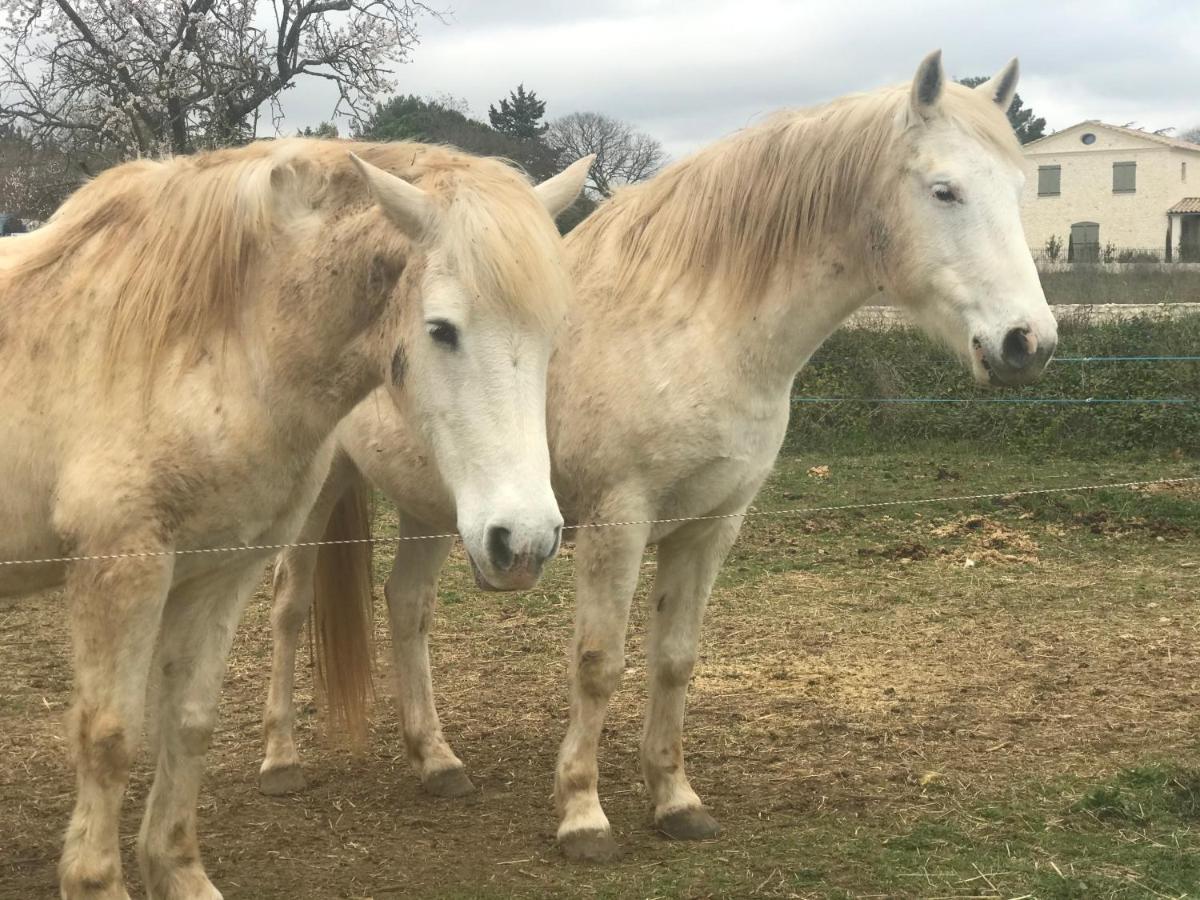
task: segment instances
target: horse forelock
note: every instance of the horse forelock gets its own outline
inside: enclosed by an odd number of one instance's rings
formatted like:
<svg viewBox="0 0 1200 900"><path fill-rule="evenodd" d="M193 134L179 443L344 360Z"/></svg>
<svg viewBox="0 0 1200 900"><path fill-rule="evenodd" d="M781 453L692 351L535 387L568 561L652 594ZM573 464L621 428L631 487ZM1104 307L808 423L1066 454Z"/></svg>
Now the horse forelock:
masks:
<svg viewBox="0 0 1200 900"><path fill-rule="evenodd" d="M832 236L860 231L863 246L870 246L871 207L884 203L903 172L902 144L916 123L909 104L910 86L906 84L869 93L847 96L818 107L777 113L759 125L740 131L673 165L645 183L621 189L567 237L577 278L598 267L614 264L604 248L616 253L613 295L631 292L659 300L674 288L684 287L683 297L717 289L737 308L751 308L783 265L794 262ZM1020 148L1003 112L981 94L951 84L941 100L945 117L1003 158L1020 164Z"/></svg>
<svg viewBox="0 0 1200 900"><path fill-rule="evenodd" d="M550 331L564 315L571 289L562 256L561 239L550 216L523 174L505 161L456 155L452 158L467 161L470 165L435 167L415 182L433 193L443 211L435 227L440 230L440 244L452 269L476 304L506 317L515 316Z"/></svg>

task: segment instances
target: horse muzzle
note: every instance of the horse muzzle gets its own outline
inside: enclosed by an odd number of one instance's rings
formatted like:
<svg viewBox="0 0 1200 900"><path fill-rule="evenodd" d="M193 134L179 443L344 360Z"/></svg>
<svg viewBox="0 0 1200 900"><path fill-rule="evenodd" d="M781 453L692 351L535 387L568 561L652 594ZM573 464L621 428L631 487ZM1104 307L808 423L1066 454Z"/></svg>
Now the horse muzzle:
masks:
<svg viewBox="0 0 1200 900"><path fill-rule="evenodd" d="M482 566L473 554L468 553L477 586L484 591L516 591L529 589L535 586L540 578L545 564L557 554L561 541L561 525L554 527L550 541L543 542L543 549L538 549L535 542L523 541L521 549L515 549L512 531L508 527L493 525L488 528L485 541L486 561Z"/></svg>
<svg viewBox="0 0 1200 900"><path fill-rule="evenodd" d="M995 386L1014 387L1032 383L1039 379L1054 353L1057 345L1057 335L1053 332L1040 336L1030 325L1018 325L1007 330L997 346L977 336L972 341L973 355L979 367L977 374L980 381Z"/></svg>

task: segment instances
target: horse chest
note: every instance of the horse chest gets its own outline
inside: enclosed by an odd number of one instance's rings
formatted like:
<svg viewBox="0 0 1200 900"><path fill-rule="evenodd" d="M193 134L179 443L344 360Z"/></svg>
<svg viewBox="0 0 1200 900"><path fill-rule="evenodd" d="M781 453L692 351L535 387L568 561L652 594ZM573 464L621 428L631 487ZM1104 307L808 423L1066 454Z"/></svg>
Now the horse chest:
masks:
<svg viewBox="0 0 1200 900"><path fill-rule="evenodd" d="M783 417L731 414L721 423L709 422L706 430L699 434L693 431L691 443L675 443L672 452L661 458L659 485L660 505L679 514L698 515L736 510L749 502L772 469L786 426L786 411Z"/></svg>

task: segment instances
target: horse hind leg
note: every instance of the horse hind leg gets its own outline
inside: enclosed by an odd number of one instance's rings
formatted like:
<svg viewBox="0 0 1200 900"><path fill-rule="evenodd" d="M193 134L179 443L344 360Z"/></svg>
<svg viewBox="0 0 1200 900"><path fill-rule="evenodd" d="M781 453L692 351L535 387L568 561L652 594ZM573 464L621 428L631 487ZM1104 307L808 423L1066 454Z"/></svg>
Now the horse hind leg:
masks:
<svg viewBox="0 0 1200 900"><path fill-rule="evenodd" d="M655 823L660 832L673 839L694 840L714 838L721 830L688 781L684 767L682 733L687 687L694 668L704 612L715 578L740 528L740 520L732 519L700 524L677 533L659 545L657 577L650 598L649 623L646 648L649 685L641 752L643 774L654 809Z"/></svg>
<svg viewBox="0 0 1200 900"><path fill-rule="evenodd" d="M385 587L391 629L397 702L409 759L427 793L442 797L458 797L474 792L474 787L463 764L445 740L434 701L428 644L428 636L435 608L438 574L454 541L446 538L403 540L429 534L431 530L407 516L400 515L400 533L393 568Z"/></svg>
<svg viewBox="0 0 1200 900"><path fill-rule="evenodd" d="M260 791L268 795L282 795L303 790L306 786L294 734L294 680L297 649L302 630L313 601L313 577L317 548L292 548L281 554L274 571L274 597L270 619L272 634L272 657L270 679L264 714L264 756L260 769L258 782Z"/></svg>
<svg viewBox="0 0 1200 900"><path fill-rule="evenodd" d="M259 790L266 795L281 795L301 791L306 785L294 733L294 677L298 644L314 600L314 577L317 560L317 547L294 547L285 550L279 555L274 572L271 618L272 638L272 656L270 680L264 713L264 755L259 774ZM307 542L321 539L331 512L345 486L345 460L338 456L296 542Z"/></svg>
<svg viewBox="0 0 1200 900"><path fill-rule="evenodd" d="M214 727L227 656L241 613L261 573L258 561L229 568L216 576L190 585L186 591L171 594L164 612L157 663L161 680L158 692L158 751L157 768L142 824L138 849L147 893L151 900L220 900L221 895L210 882L201 861L197 833L196 805L205 757Z"/></svg>
<svg viewBox="0 0 1200 900"><path fill-rule="evenodd" d="M130 766L141 734L147 683L163 607L171 581L172 559L168 556L121 559L79 565L69 576L67 589L70 600L76 694L68 721L68 738L77 771L77 796L59 867L61 895L69 900L129 900L123 883L118 834L120 810ZM126 546L153 548L155 542L130 539ZM109 548L88 547L85 552L102 553Z"/></svg>

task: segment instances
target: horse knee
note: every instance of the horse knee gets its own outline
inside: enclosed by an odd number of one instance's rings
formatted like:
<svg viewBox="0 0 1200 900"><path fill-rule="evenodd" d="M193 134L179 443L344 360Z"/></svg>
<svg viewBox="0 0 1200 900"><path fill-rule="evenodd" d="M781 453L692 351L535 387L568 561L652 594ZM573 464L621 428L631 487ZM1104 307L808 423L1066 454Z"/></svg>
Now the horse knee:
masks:
<svg viewBox="0 0 1200 900"><path fill-rule="evenodd" d="M214 716L208 711L185 706L179 713L177 732L180 747L185 754L191 756L201 756L205 754L210 744L215 725Z"/></svg>
<svg viewBox="0 0 1200 900"><path fill-rule="evenodd" d="M619 685L624 668L624 654L614 654L600 649L582 650L578 652L576 664L576 680L579 690L587 696L605 698L614 693Z"/></svg>
<svg viewBox="0 0 1200 900"><path fill-rule="evenodd" d="M654 677L662 686L670 688L685 688L688 684L693 673L697 657L695 653L690 651L676 651L661 654L654 664Z"/></svg>
<svg viewBox="0 0 1200 900"><path fill-rule="evenodd" d="M281 630L288 633L298 632L303 626L307 618L309 606L288 602L292 598L277 594L276 601L272 607L270 617L272 630L277 632Z"/></svg>
<svg viewBox="0 0 1200 900"><path fill-rule="evenodd" d="M298 631L305 623L311 606L311 597L297 596L297 592L306 590L305 579L297 578L290 565L280 562L276 569L273 585L275 600L271 608L270 617L271 625L274 630L284 629L288 631ZM311 573L307 583L307 590L311 591Z"/></svg>
<svg viewBox="0 0 1200 900"><path fill-rule="evenodd" d="M73 710L69 727L72 747L78 762L92 775L104 783L122 782L126 778L132 761L133 749L128 730L122 718L114 712L77 707Z"/></svg>
<svg viewBox="0 0 1200 900"><path fill-rule="evenodd" d="M385 595L391 616L394 638L408 639L426 636L430 629L436 598L435 590L407 589L396 587L390 582L385 585Z"/></svg>

